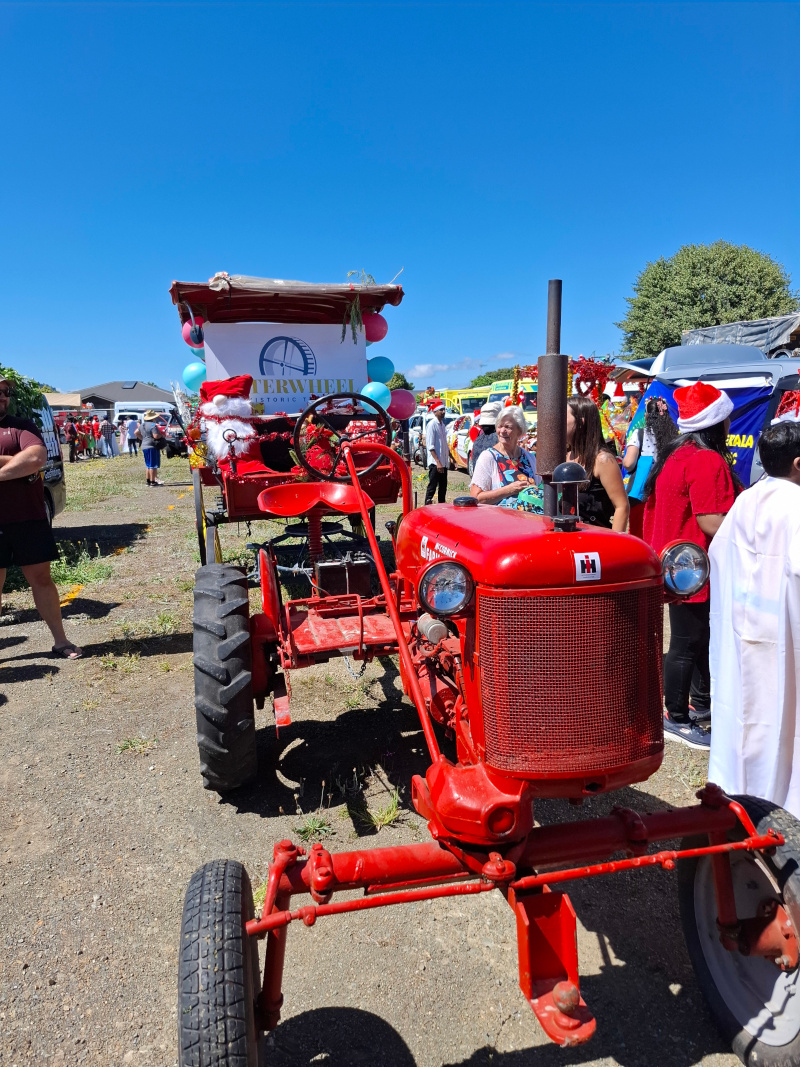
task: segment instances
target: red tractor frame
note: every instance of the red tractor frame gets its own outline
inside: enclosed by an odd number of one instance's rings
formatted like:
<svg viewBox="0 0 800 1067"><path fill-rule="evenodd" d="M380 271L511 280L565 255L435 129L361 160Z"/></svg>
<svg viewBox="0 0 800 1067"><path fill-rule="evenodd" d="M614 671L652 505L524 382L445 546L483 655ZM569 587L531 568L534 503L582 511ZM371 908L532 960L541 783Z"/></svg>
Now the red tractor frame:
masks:
<svg viewBox="0 0 800 1067"><path fill-rule="evenodd" d="M681 913L689 952L712 1013L745 1064L800 1066L799 930L800 926L800 828L792 815L757 798L727 796L711 783L698 793L700 804L648 815L620 806L604 817L537 827L533 807L539 798L561 797L577 801L648 779L663 758L661 653L663 606L681 566L702 570L701 550L681 544L660 560L641 539L581 525L569 503L575 465L539 465L553 491L561 485L561 505L545 518L478 504L472 497L412 510L408 467L387 444L349 440L345 432L339 445L350 483L326 481L272 487L260 495L262 509L298 516L320 506L361 514L379 578L380 594L314 592L309 598L281 603L277 574L268 549L259 551L262 613L247 619L245 578L237 569L210 564L198 576L199 633L214 640L219 690L233 697L208 711L220 714L219 750L223 755L252 729L252 702L273 694L277 725L289 716L288 672L345 652L360 660L397 653L405 692L416 706L430 758L429 769L412 780L412 803L429 824L430 843L331 854L319 842L307 850L286 839L275 845L262 913L256 918L248 874L237 861L209 862L194 874L185 898L179 968L179 1062L183 1065L264 1065L264 1033L279 1025L288 931L337 915L441 897L499 893L508 901L517 927L520 989L547 1035L563 1047L588 1041L597 1024L580 991L575 914L564 883L652 867L679 871ZM396 570L387 573L368 517L373 502L362 486L355 458L371 450L393 464L403 485L403 516L395 535ZM565 356L540 357L540 442L562 432L548 421L566 408ZM455 735L456 761L442 754L437 731ZM258 942L266 938L265 971L259 972ZM342 900L336 894L355 890L363 895Z"/></svg>

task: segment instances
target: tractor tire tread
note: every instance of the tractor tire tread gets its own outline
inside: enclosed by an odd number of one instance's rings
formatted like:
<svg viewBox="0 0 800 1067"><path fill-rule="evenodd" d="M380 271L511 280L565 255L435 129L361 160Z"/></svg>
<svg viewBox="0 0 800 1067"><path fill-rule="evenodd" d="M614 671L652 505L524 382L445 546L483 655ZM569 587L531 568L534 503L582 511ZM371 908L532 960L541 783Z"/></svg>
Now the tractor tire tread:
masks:
<svg viewBox="0 0 800 1067"><path fill-rule="evenodd" d="M223 792L238 788L256 775L257 765L252 680L247 580L243 571L228 564L209 564L198 571L194 613L195 707L201 771L205 787Z"/></svg>
<svg viewBox="0 0 800 1067"><path fill-rule="evenodd" d="M258 1052L259 1041L254 1022L254 999L257 994L257 951L254 957L255 943L246 936L245 923L253 914L253 897L249 878L242 864L234 861L215 860L204 865L191 878L184 901L179 952L178 994L179 1066L187 1067L257 1067L261 1061Z"/></svg>

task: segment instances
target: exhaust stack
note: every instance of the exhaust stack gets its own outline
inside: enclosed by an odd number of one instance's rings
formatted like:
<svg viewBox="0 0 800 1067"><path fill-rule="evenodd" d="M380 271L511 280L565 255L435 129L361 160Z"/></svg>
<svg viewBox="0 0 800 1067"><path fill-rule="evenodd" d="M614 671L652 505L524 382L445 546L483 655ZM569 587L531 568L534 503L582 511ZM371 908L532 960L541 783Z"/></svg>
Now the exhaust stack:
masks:
<svg viewBox="0 0 800 1067"><path fill-rule="evenodd" d="M566 459L566 419L568 372L568 356L560 354L561 336L561 314L562 280L553 278L548 285L547 336L547 352L538 359L537 434L537 472L543 478L543 494L544 514L553 518L557 512L557 487L552 484L552 476L556 467Z"/></svg>

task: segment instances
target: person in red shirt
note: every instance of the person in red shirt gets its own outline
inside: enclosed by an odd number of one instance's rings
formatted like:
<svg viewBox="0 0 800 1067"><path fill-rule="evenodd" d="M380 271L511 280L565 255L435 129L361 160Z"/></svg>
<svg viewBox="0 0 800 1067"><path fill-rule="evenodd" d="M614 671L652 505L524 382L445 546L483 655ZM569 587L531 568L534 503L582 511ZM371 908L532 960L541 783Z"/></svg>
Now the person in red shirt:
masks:
<svg viewBox="0 0 800 1067"><path fill-rule="evenodd" d="M733 460L726 446L733 403L727 395L708 383L700 382L675 390L674 397L679 409L678 427L682 434L660 452L642 491L645 503L643 529L644 538L658 554L668 543L680 540L691 541L706 550L742 486L733 472ZM707 585L701 592L680 603L669 605L670 645L664 661L665 735L695 748L707 749L710 744L709 732L697 723L710 722L709 627L709 593ZM690 715L690 695L694 705Z"/></svg>
<svg viewBox="0 0 800 1067"><path fill-rule="evenodd" d="M82 650L69 641L64 632L58 590L51 578L50 562L58 557L58 550L47 518L42 480L39 474L47 459L47 452L41 434L33 421L8 415L12 385L8 380L0 379L0 610L2 610L2 591L8 566L18 564L31 588L37 610L50 629L54 640L53 653L67 659L80 658Z"/></svg>

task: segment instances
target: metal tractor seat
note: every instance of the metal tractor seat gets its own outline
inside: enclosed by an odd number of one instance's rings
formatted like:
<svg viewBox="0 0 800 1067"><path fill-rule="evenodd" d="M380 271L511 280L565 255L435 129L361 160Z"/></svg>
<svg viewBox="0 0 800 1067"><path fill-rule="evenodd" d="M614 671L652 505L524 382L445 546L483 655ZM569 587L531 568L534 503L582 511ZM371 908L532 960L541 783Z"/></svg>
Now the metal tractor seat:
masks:
<svg viewBox="0 0 800 1067"><path fill-rule="evenodd" d="M262 491L258 497L258 505L262 511L281 517L295 517L309 513L316 507L324 506L345 514L359 513L359 495L352 485L332 482L292 482L271 487ZM374 503L370 497L363 493L368 508L374 507Z"/></svg>

